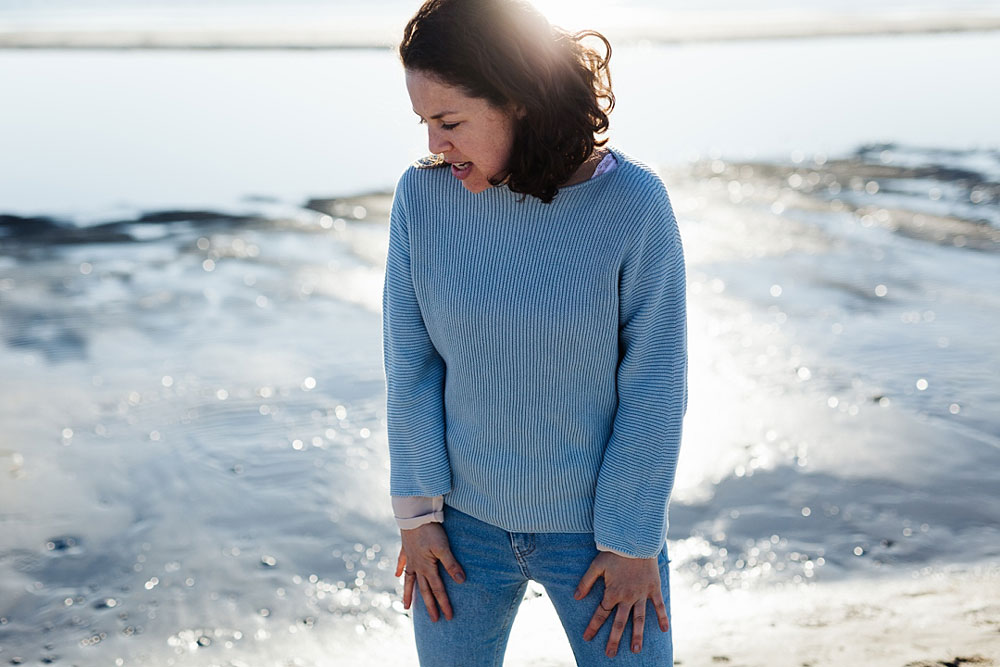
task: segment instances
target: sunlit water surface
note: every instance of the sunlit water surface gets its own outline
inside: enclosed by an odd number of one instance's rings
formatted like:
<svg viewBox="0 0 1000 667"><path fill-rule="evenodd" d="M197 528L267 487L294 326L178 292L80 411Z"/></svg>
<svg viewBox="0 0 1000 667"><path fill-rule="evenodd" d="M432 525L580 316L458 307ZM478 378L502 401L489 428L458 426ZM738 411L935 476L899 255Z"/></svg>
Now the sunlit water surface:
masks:
<svg viewBox="0 0 1000 667"><path fill-rule="evenodd" d="M313 203L311 208L263 207L258 218L173 213L81 229L61 221L3 219L0 300L4 484L0 485L0 645L3 656L54 663L122 660L123 664L379 664L408 660L407 626L392 573L397 539L387 501L387 464L379 338L379 302L386 236L384 196ZM997 154L938 153L883 146L862 150L848 161L770 163L698 162L664 174L679 214L689 262L691 401L670 522L674 586L678 591L788 586L991 561L1000 556L1000 505L988 472L1000 464L996 338L979 333L997 327L998 228L986 219L998 199ZM979 172L957 168L973 158L986 168Z"/></svg>

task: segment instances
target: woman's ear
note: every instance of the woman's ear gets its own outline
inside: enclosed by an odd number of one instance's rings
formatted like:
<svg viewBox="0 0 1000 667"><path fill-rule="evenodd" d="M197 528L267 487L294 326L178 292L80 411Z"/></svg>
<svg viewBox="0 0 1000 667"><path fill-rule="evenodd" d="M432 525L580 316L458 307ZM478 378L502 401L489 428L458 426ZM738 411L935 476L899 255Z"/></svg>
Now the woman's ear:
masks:
<svg viewBox="0 0 1000 667"><path fill-rule="evenodd" d="M527 110L523 104L516 104L513 110L515 117L520 120L525 118L527 114Z"/></svg>

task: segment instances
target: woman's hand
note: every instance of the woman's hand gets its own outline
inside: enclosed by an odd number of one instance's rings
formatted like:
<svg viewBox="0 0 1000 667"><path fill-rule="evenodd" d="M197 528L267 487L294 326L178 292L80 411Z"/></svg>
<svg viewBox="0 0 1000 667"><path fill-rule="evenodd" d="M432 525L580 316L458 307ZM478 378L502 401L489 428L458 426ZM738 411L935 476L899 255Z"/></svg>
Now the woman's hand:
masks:
<svg viewBox="0 0 1000 667"><path fill-rule="evenodd" d="M574 596L578 601L587 596L597 579L603 576L605 583L604 597L584 632L584 639L589 642L618 607L606 649L607 657L613 657L617 654L620 641L630 614L633 618L633 632L631 649L635 654L641 651L644 625L648 598L653 600L661 631L666 632L670 627L662 595L657 558L641 559L628 558L609 552L601 551L593 561L581 580Z"/></svg>
<svg viewBox="0 0 1000 667"><path fill-rule="evenodd" d="M440 522L430 522L409 530L401 530L401 545L395 576L401 576L405 571L403 603L405 609L410 609L415 581L422 596L429 615L434 622L439 620L438 605L446 618L451 621L453 614L438 568L438 560L456 583L462 583L465 579L464 571L451 553L447 536Z"/></svg>

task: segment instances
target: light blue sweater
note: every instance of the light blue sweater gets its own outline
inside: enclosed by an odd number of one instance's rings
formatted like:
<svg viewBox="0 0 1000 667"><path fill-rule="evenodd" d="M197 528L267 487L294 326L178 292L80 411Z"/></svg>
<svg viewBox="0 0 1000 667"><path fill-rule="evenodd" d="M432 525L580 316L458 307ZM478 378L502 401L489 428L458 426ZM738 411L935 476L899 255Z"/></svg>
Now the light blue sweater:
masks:
<svg viewBox="0 0 1000 667"><path fill-rule="evenodd" d="M684 264L680 237L666 190L653 170L613 148L620 165L609 174L561 189L550 205L497 186L478 194L468 193L447 169L412 166L400 178L393 201L383 298L383 333L392 496L445 496L446 503L483 521L514 532L593 532L597 543L639 558L654 557L663 545L687 398L687 371Z"/></svg>

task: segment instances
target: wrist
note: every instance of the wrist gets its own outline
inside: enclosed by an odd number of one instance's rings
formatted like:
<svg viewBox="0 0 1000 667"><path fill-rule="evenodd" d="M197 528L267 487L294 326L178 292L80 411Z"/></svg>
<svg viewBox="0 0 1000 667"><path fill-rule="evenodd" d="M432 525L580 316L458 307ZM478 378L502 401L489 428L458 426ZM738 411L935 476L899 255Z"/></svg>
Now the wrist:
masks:
<svg viewBox="0 0 1000 667"><path fill-rule="evenodd" d="M410 518L406 519L396 519L397 525L400 530L413 530L430 523L443 523L443 513L438 512Z"/></svg>

